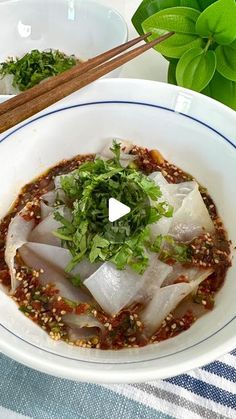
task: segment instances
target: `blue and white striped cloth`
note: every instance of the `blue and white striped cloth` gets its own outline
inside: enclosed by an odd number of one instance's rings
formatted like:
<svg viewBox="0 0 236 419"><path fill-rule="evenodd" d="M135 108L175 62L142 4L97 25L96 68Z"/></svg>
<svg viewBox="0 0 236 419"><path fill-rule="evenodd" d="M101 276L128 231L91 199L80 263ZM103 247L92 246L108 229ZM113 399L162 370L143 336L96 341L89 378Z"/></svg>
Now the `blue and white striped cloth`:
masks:
<svg viewBox="0 0 236 419"><path fill-rule="evenodd" d="M204 367L174 378L149 382L144 384L128 385L98 385L75 382L63 379L59 379L30 369L0 354L0 419L23 419L27 418L44 419L138 419L169 419L173 418L184 419L197 419L202 418L215 419L236 418L236 350L230 354L226 355L219 360Z"/></svg>

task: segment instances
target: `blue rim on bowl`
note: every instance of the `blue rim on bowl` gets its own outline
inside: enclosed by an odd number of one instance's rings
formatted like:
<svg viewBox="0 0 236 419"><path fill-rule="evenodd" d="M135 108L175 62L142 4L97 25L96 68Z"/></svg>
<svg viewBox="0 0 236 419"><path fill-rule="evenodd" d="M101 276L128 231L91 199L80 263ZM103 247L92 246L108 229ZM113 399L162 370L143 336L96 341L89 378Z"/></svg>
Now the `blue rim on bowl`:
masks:
<svg viewBox="0 0 236 419"><path fill-rule="evenodd" d="M189 120L194 129L200 126L205 134L209 131L214 137L215 144L223 142L227 148L226 153L235 153L236 143L233 139L233 122L236 116L231 110L216 102L199 94L175 87L154 82L118 79L120 80L103 80L92 85L75 95L54 106L51 111L45 112L10 131L0 136L1 146L6 144L8 139L12 142L16 141L16 136L28 128L41 124L48 119L55 118L62 112L69 113L73 111L77 111L102 108L109 109L115 108L119 113L119 108L132 109L131 113L135 114L139 107L143 112L147 108L163 115L172 115L178 117L178 123L184 125L184 120ZM9 345L7 341L1 343L3 351L30 366L52 373L55 367L55 373L69 378L85 380L86 375L89 381L100 382L127 382L142 381L159 377L164 377L180 373L189 368L191 360L194 367L213 360L214 358L233 348L236 342L235 335L229 334L228 330L236 318L234 314L226 322L214 327L209 335L205 334L202 339L195 339L190 346L187 341L185 347L163 355L150 356L139 360L133 359L114 362L91 359L87 360L59 354L28 341L12 331L1 320L2 338L7 333L13 333L12 338L20 339L23 346L33 345L38 355L29 355L16 348L9 349ZM175 104L179 94L191 95L192 101L191 107L187 114L183 112L176 113ZM176 368L171 365L172 359L179 357L184 351L186 357ZM170 366L171 370L165 367L165 372L162 371L158 360L164 361L166 358L170 359ZM49 367L47 362L37 360L43 352L55 364ZM59 357L72 364L59 368L55 359ZM226 118L230 126L220 126L219 118L221 114ZM221 342L218 346L214 347L215 337ZM131 373L129 368L134 364L138 367ZM99 373L92 370L92 365L99 367ZM72 371L76 364L78 368L77 373ZM128 370L131 374L128 378L125 374ZM197 351L196 359L192 360L193 355ZM222 335L228 335L224 342ZM206 354L206 347L210 349ZM82 363L88 365L83 367ZM157 363L159 367L158 372Z"/></svg>

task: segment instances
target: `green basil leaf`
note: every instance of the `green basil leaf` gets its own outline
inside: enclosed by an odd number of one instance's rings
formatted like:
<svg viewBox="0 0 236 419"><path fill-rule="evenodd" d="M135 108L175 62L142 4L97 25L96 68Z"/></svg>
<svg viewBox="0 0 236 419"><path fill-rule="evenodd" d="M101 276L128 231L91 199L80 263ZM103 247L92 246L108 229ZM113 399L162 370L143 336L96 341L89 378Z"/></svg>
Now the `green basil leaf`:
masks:
<svg viewBox="0 0 236 419"><path fill-rule="evenodd" d="M187 7L192 8L198 10L200 10L199 1L200 0L180 0L179 3L180 3L179 6L183 7ZM177 4L176 5L177 7Z"/></svg>
<svg viewBox="0 0 236 419"><path fill-rule="evenodd" d="M225 46L218 46L216 50L217 64L217 69L220 74L224 77L230 80L235 81L236 81L236 39L232 44Z"/></svg>
<svg viewBox="0 0 236 419"><path fill-rule="evenodd" d="M231 43L235 40L236 36L236 7L235 0L218 0L202 12L197 21L196 25L196 29L197 33L203 37L209 37L213 38L216 42L222 45Z"/></svg>
<svg viewBox="0 0 236 419"><path fill-rule="evenodd" d="M169 31L173 31L177 33L192 34L196 33L195 29L195 25L199 15L200 15L200 12L194 9L185 7L172 7L174 8L169 8L165 10L162 10L146 19L143 23L142 26L145 32L148 32L147 28L153 30L164 31L162 30Z"/></svg>
<svg viewBox="0 0 236 419"><path fill-rule="evenodd" d="M213 76L215 72L216 66L216 57L214 51L206 51L200 48L193 48L185 53L180 59L177 65L176 70L176 78L178 85L200 92L208 85Z"/></svg>
<svg viewBox="0 0 236 419"><path fill-rule="evenodd" d="M202 39L197 36L193 35L183 34L174 34L173 36L154 47L154 49L161 53L163 56L168 57L168 61L172 58L179 58L188 50L195 47L201 47L203 42ZM160 30L153 28L151 29L147 27L147 30L144 26L146 32L152 31L152 35L147 40L153 40L166 33L166 31Z"/></svg>
<svg viewBox="0 0 236 419"><path fill-rule="evenodd" d="M171 8L159 12L145 20L142 25L144 32L146 33L151 31L152 35L148 39L150 41L159 37L168 31L173 30L176 32L176 28L183 31L185 30L194 31L194 21L199 14L199 12L193 9L181 8L175 7L177 8ZM173 36L154 47L156 50L168 58L180 58L183 54L183 53L192 48L201 46L203 41L200 37L191 34L175 33Z"/></svg>
<svg viewBox="0 0 236 419"><path fill-rule="evenodd" d="M181 6L182 7L188 7L199 10L202 10L199 4L199 0L143 0L134 14L131 20L135 28L140 35L144 33L143 31L142 24L147 18L158 12L169 8Z"/></svg>
<svg viewBox="0 0 236 419"><path fill-rule="evenodd" d="M168 83L172 84L177 85L176 74L176 69L178 61L176 60L174 61L173 61L169 63L168 72Z"/></svg>
<svg viewBox="0 0 236 419"><path fill-rule="evenodd" d="M142 26L142 22L154 13L150 10L149 12L149 8L153 0L143 0L135 12L131 19L133 25L138 33L141 35L144 33ZM159 0L156 0L156 8L155 12L159 11L160 10L159 5Z"/></svg>
<svg viewBox="0 0 236 419"><path fill-rule="evenodd" d="M232 81L229 80L225 78L217 71L216 71L214 76L213 78L207 87L201 92L204 94L217 100L230 107L234 110L236 111L236 82Z"/></svg>
<svg viewBox="0 0 236 419"><path fill-rule="evenodd" d="M167 61L172 62L177 62L178 60L178 59L166 56L167 55L163 55L163 56Z"/></svg>
<svg viewBox="0 0 236 419"><path fill-rule="evenodd" d="M151 8L154 14L158 10L154 10L156 9L156 5L158 4L159 10L162 10L173 7L185 7L192 8L197 10L201 10L200 1L198 0L149 0L144 0L141 4L146 3L146 5L151 12Z"/></svg>
<svg viewBox="0 0 236 419"><path fill-rule="evenodd" d="M212 4L216 2L218 0L198 0L199 6L199 10L203 11L204 10Z"/></svg>

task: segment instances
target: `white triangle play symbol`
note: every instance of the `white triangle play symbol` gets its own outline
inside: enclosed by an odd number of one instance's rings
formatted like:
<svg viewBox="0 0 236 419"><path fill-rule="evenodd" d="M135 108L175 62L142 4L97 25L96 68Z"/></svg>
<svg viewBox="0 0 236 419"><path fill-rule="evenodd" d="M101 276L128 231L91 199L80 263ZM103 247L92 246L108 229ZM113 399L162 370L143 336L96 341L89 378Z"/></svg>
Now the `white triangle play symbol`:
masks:
<svg viewBox="0 0 236 419"><path fill-rule="evenodd" d="M130 207L129 207L117 200L113 198L110 198L109 201L109 221L112 222L113 222L121 218L127 214L131 211Z"/></svg>

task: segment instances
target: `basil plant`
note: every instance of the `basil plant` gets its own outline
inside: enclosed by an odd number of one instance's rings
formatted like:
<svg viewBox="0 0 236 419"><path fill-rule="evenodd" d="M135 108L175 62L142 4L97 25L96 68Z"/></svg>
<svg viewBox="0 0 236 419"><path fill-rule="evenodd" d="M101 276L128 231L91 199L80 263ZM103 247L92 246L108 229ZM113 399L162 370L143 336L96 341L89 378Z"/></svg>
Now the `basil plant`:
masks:
<svg viewBox="0 0 236 419"><path fill-rule="evenodd" d="M169 61L168 74L168 82L191 89L209 96L223 103L236 110L236 0L143 0L132 18L132 23L140 35L149 32L153 33L147 40L152 40L172 30L175 34L154 48Z"/></svg>

